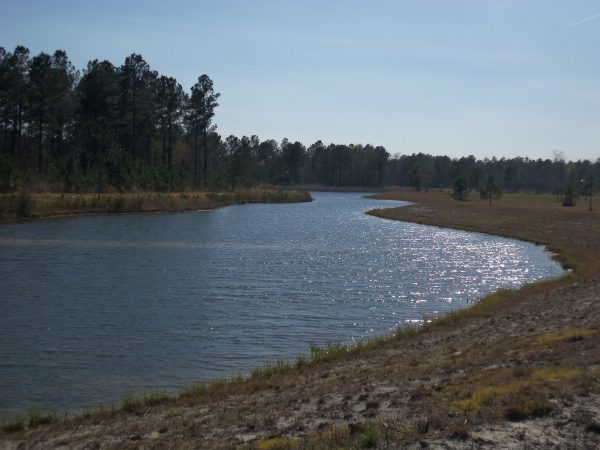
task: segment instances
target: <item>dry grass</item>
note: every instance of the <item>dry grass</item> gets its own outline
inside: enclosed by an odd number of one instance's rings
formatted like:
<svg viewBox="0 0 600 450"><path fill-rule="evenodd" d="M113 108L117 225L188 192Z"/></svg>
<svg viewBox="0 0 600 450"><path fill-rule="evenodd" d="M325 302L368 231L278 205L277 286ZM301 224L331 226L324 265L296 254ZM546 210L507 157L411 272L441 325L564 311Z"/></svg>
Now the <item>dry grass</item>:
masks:
<svg viewBox="0 0 600 450"><path fill-rule="evenodd" d="M282 190L269 187L243 189L233 192L195 192L161 193L154 192L121 194L113 193L78 194L65 193L61 194L52 193L40 194L19 193L15 194L0 194L0 223L23 219L54 216L84 214L151 212L177 212L186 211L209 210L234 204L255 203L274 203L311 201L310 195L303 191Z"/></svg>
<svg viewBox="0 0 600 450"><path fill-rule="evenodd" d="M587 203L581 202L574 207L563 207L553 196L529 194L509 194L497 201L490 208L487 202L474 196L465 202L453 200L449 191L432 191L427 193L407 191L392 191L387 193L374 195L375 198L403 200L416 202L416 204L401 208L377 209L369 213L378 217L480 232L519 239L547 246L549 250L557 254L562 264L582 275L600 273L600 260L597 256L600 245L600 205L596 210L588 211Z"/></svg>
<svg viewBox="0 0 600 450"><path fill-rule="evenodd" d="M537 343L544 344L550 343L556 341L572 341L581 340L587 337L597 334L598 330L599 329L588 327L584 328L573 328L563 329L547 333L542 336L536 340Z"/></svg>

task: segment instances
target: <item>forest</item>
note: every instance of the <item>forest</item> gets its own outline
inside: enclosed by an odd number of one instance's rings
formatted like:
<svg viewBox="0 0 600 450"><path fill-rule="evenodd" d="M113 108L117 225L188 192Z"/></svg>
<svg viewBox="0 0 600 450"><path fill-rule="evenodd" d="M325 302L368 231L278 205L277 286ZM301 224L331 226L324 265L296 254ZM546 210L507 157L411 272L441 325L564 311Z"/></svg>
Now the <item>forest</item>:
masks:
<svg viewBox="0 0 600 450"><path fill-rule="evenodd" d="M25 189L53 192L103 192L207 190L229 190L261 184L348 187L410 186L418 190L453 188L455 197L462 199L473 190L484 196L516 191L550 192L567 199L593 195L600 177L600 160L566 161L562 152L556 151L546 159L512 158L477 159L473 156L458 158L426 154L390 153L382 146L367 144L325 144L321 141L310 144L284 139L279 142L272 139L261 140L256 136L219 136L215 119L219 96L210 77L204 74L186 91L175 78L157 73L139 54L131 54L119 67L108 61L91 60L83 70L76 69L63 50L32 56L26 47L18 46L11 52L0 46L0 192L10 192Z"/></svg>

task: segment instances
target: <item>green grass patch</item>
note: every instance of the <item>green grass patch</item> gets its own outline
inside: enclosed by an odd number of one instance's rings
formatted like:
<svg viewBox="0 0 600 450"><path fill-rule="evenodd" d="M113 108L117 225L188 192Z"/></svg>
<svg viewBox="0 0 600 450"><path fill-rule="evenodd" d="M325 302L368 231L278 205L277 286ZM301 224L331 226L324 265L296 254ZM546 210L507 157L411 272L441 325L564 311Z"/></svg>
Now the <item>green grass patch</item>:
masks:
<svg viewBox="0 0 600 450"><path fill-rule="evenodd" d="M16 418L4 423L0 426L0 430L4 433L14 433L22 431L25 429L25 422L20 418Z"/></svg>
<svg viewBox="0 0 600 450"><path fill-rule="evenodd" d="M587 327L582 328L568 328L555 331L547 333L540 337L536 339L536 342L543 345L558 341L574 341L581 340L585 338L596 334L598 330L593 328Z"/></svg>
<svg viewBox="0 0 600 450"><path fill-rule="evenodd" d="M296 439L277 437L276 438L264 439L258 442L256 446L257 450L285 450L296 449L300 447L300 442Z"/></svg>
<svg viewBox="0 0 600 450"><path fill-rule="evenodd" d="M164 391L157 391L150 393L146 394L143 399L146 406L153 406L165 403L173 399L171 395Z"/></svg>
<svg viewBox="0 0 600 450"><path fill-rule="evenodd" d="M564 381L572 379L581 375L582 371L576 368L560 367L544 367L532 369L525 367L517 367L512 369L505 369L482 376L476 375L463 385L466 390L466 397L452 402L450 409L468 416L472 415L495 419L520 420L529 417L539 417L551 413L555 406L550 400L552 392L556 392ZM461 387L457 387L447 393L449 398L465 396L465 392L460 393Z"/></svg>
<svg viewBox="0 0 600 450"><path fill-rule="evenodd" d="M531 374L532 378L552 383L555 383L560 381L565 380L571 379L581 374L581 370L576 368L542 368L533 370Z"/></svg>
<svg viewBox="0 0 600 450"><path fill-rule="evenodd" d="M139 398L131 398L129 397L122 400L122 408L125 412L130 413L137 412L139 409L143 407L143 400Z"/></svg>
<svg viewBox="0 0 600 450"><path fill-rule="evenodd" d="M507 384L494 386L485 386L475 389L468 399L454 401L452 407L465 413L476 412L484 405L489 405L491 400L512 395L532 385L530 381L517 380Z"/></svg>
<svg viewBox="0 0 600 450"><path fill-rule="evenodd" d="M208 391L207 384L199 382L185 388L180 392L179 396L183 398L190 397L197 397L205 395Z"/></svg>
<svg viewBox="0 0 600 450"><path fill-rule="evenodd" d="M241 375L238 375L230 379L220 379L214 380L208 383L204 382L199 382L185 388L179 393L178 398L193 399L213 395L224 390L230 389L231 387L238 386L247 381L249 379Z"/></svg>
<svg viewBox="0 0 600 450"><path fill-rule="evenodd" d="M138 413L142 410L154 406L162 405L174 400L173 396L164 391L156 391L154 392L149 392L140 397L135 397L125 398L122 403L122 409L128 413Z"/></svg>
<svg viewBox="0 0 600 450"><path fill-rule="evenodd" d="M377 429L373 426L366 426L363 430L362 434L363 434L361 445L362 448L376 448L378 443L379 434Z"/></svg>
<svg viewBox="0 0 600 450"><path fill-rule="evenodd" d="M338 342L328 342L321 346L316 344L309 345L309 355L299 355L295 361L284 361L280 360L268 363L265 366L253 369L251 373L251 378L269 378L275 375L286 373L295 370L321 363L339 359L345 357L356 355L362 352L373 350L382 346L389 342L392 336L379 336L351 345L345 345ZM408 331L406 332L397 332L395 336L399 338L415 335L416 331Z"/></svg>
<svg viewBox="0 0 600 450"><path fill-rule="evenodd" d="M28 412L28 426L34 428L43 425L48 424L56 420L56 416L52 413L44 413L36 408L31 408Z"/></svg>

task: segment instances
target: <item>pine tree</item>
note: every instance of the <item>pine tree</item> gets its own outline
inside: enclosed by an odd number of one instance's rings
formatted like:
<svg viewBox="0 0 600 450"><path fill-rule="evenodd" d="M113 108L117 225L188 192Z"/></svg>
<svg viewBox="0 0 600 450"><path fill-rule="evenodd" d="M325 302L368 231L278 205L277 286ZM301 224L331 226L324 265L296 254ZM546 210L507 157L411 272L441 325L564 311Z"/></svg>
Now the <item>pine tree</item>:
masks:
<svg viewBox="0 0 600 450"><path fill-rule="evenodd" d="M215 109L218 105L217 100L221 94L214 92L213 81L205 74L198 78L198 82L191 88L191 93L189 107L188 119L193 136L194 146L194 184L198 185L199 169L199 138L202 137L202 176L203 189L206 190L207 182L207 173L208 157L207 140Z"/></svg>

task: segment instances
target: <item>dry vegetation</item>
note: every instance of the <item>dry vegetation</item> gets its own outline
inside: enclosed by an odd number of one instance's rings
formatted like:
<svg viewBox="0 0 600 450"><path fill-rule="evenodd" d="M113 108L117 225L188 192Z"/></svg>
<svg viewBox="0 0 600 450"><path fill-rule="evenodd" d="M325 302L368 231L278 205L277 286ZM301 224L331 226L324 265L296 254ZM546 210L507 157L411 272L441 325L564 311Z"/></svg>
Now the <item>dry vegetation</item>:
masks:
<svg viewBox="0 0 600 450"><path fill-rule="evenodd" d="M120 408L97 411L70 419L29 420L9 422L0 436L0 448L75 448L79 449L148 448L246 448L251 449L408 448L600 448L600 264L600 216L581 207L563 209L551 197L510 195L490 207L483 201L456 202L446 193L387 193L384 197L417 201L409 207L374 211L377 216L516 237L549 245L574 271L564 279L530 285L518 291L500 291L468 309L456 312L420 328L399 330L395 336L366 343L351 349L339 346L311 350L311 354L292 364L279 363L254 372L250 377L191 387L177 397L156 393L124 402Z"/></svg>
<svg viewBox="0 0 600 450"><path fill-rule="evenodd" d="M53 216L80 214L152 212L170 212L208 210L233 204L256 203L275 203L311 201L310 195L306 191L292 190L282 190L269 187L241 189L233 192L188 192L166 193L151 192L133 193L110 193L78 194L66 193L59 194L51 193L30 193L0 194L0 223L23 219Z"/></svg>

